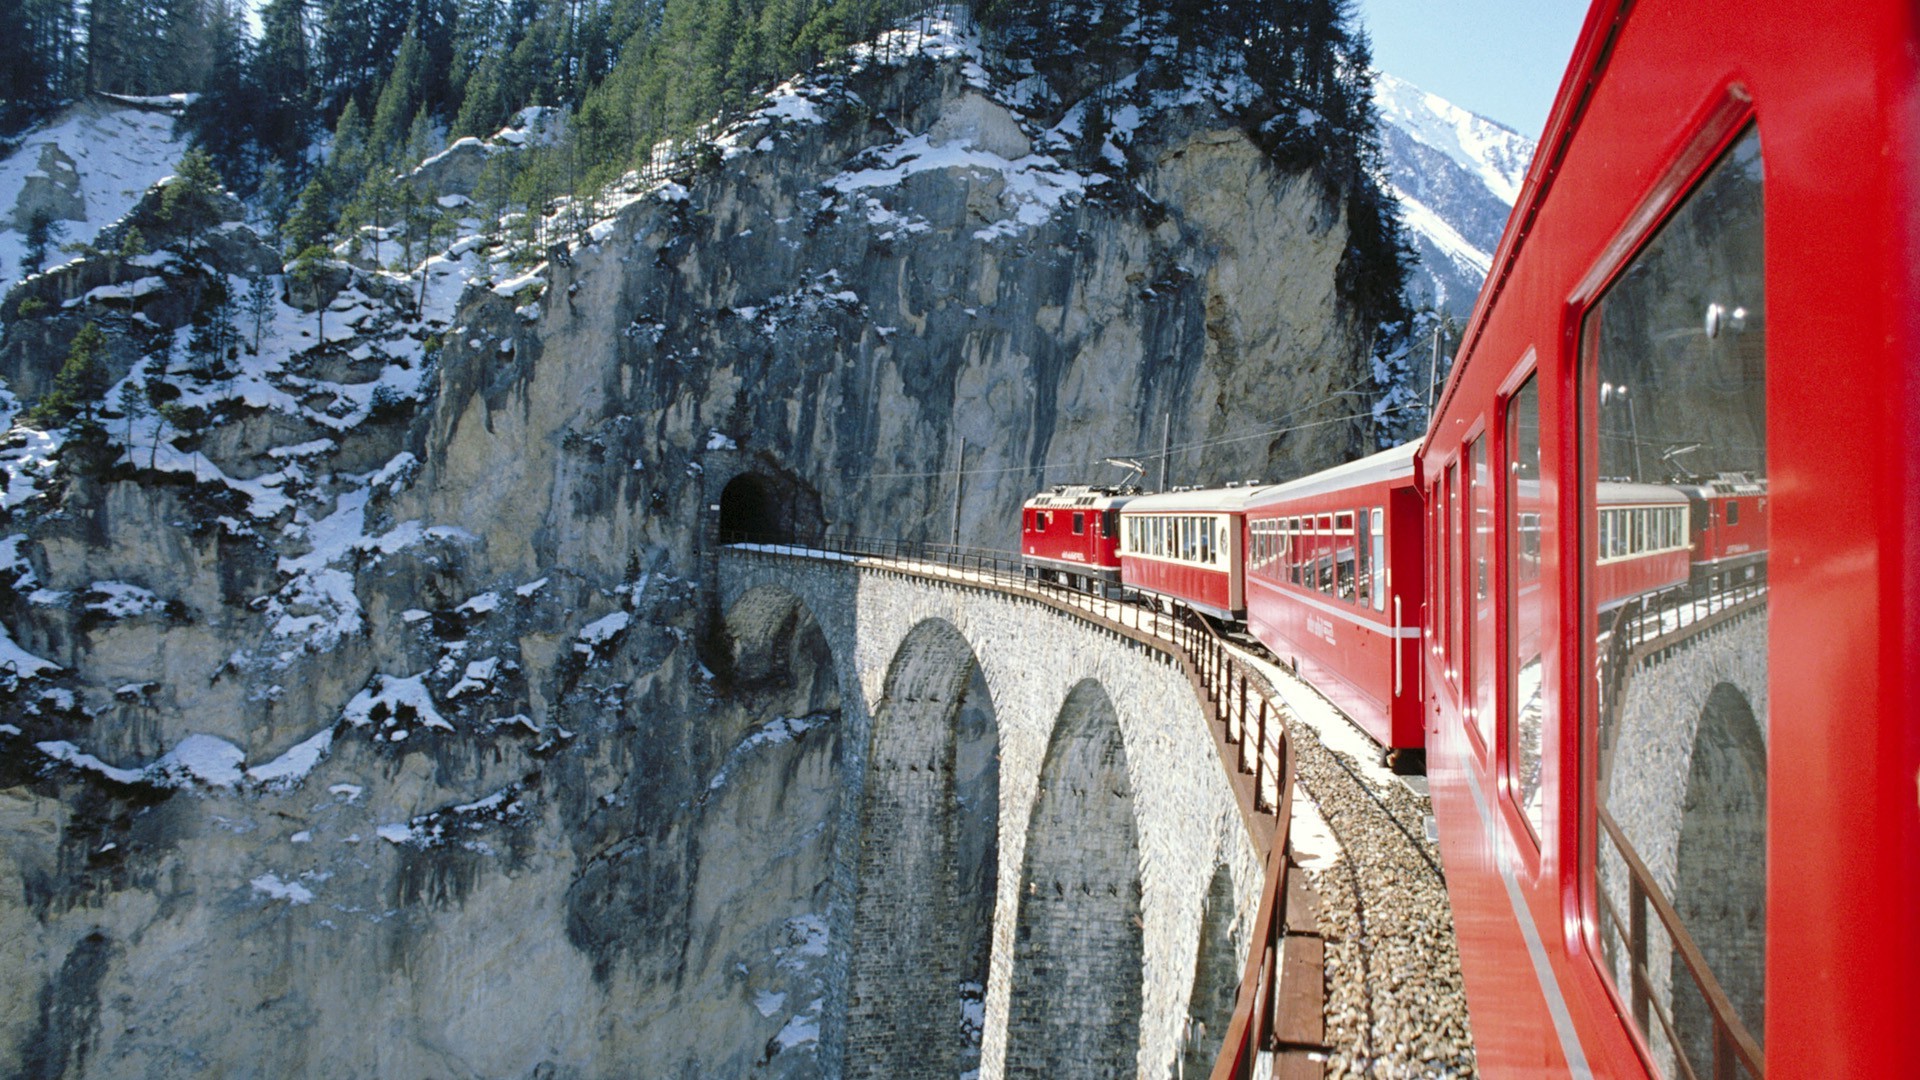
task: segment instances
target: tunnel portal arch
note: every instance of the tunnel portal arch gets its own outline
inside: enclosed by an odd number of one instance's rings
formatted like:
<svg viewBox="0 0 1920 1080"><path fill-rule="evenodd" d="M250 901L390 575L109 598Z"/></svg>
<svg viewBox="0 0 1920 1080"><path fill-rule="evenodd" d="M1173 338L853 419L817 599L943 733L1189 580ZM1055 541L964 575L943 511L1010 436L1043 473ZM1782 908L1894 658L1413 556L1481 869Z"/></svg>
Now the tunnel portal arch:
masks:
<svg viewBox="0 0 1920 1080"><path fill-rule="evenodd" d="M978 1069L998 862L999 747L997 712L978 659L960 631L941 618L916 623L895 652L873 720L861 821L850 964L846 1076L879 1078L956 1077Z"/></svg>
<svg viewBox="0 0 1920 1080"><path fill-rule="evenodd" d="M723 539L771 543L811 543L824 536L825 526L819 495L812 487L795 477L771 470L747 470L734 475L723 487L718 498L718 528Z"/></svg>
<svg viewBox="0 0 1920 1080"><path fill-rule="evenodd" d="M1116 1078L1136 1076L1143 1004L1144 936L1140 850L1133 786L1116 708L1102 684L1088 678L1071 689L1054 724L1029 825L1021 885L1007 1032L1006 1076Z"/></svg>

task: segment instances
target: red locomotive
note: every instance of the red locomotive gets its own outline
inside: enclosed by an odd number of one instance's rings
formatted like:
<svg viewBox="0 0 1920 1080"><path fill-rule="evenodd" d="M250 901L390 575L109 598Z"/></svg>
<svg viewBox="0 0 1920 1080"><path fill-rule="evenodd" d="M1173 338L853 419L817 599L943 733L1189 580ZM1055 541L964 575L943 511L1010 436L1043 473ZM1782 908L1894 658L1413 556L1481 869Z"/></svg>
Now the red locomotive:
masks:
<svg viewBox="0 0 1920 1080"><path fill-rule="evenodd" d="M1096 590L1097 585L1117 583L1120 579L1119 512L1134 496L1133 490L1074 485L1059 486L1031 498L1023 505L1021 549L1029 576L1059 581L1074 588Z"/></svg>

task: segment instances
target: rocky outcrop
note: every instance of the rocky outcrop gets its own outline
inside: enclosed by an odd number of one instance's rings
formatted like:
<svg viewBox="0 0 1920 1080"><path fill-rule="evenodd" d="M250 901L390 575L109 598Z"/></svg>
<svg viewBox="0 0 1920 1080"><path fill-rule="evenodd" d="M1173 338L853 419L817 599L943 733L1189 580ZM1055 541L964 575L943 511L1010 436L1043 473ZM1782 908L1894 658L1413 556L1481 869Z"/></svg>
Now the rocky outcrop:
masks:
<svg viewBox="0 0 1920 1080"><path fill-rule="evenodd" d="M35 432L0 450L14 480L0 555L0 645L60 667L0 677L14 719L1 727L0 856L21 892L0 902L0 956L16 977L0 999L0 1062L44 1075L821 1075L822 979L846 958L824 911L842 806L841 694L817 625L779 604L719 611L708 540L736 477L782 503L784 528L947 539L984 546L1011 546L1019 500L1039 485L1097 477L1107 456L1155 452L1170 417L1173 482L1275 479L1341 460L1359 445L1368 338L1336 287L1349 242L1337 202L1316 178L1276 172L1228 100L1149 105L1085 146L1083 109L1034 106L958 56L790 84L718 144L711 163L562 238L539 267L487 266L473 237L413 278L355 271L319 312L272 307L260 355L238 351L229 375L166 376L219 415L185 444L163 428L108 468L50 470ZM18 345L8 327L7 378L35 396L66 338ZM94 302L89 278L49 297Z"/></svg>
<svg viewBox="0 0 1920 1080"><path fill-rule="evenodd" d="M54 222L84 221L86 217L85 201L74 160L57 145L45 144L40 147L36 168L26 177L12 211L12 228L24 234L37 220L43 223Z"/></svg>

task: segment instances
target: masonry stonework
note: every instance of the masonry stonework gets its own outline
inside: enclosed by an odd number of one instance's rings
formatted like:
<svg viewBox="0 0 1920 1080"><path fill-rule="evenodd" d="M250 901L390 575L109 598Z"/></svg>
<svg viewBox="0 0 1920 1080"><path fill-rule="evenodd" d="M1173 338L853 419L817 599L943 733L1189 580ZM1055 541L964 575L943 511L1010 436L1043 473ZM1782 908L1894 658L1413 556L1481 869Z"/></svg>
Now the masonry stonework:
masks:
<svg viewBox="0 0 1920 1080"><path fill-rule="evenodd" d="M1138 1003L1128 1075L1159 1080L1175 1070L1189 1016L1220 989L1195 986L1203 917L1230 925L1235 961L1220 977L1234 980L1244 959L1264 872L1185 674L1159 653L1023 598L932 582L851 562L768 557L725 552L717 560L722 609L759 586L786 590L810 611L831 647L843 701L840 818L825 918L832 943L832 968L820 1030L824 1061L856 1063L866 1017L854 1007L856 919L864 877L877 867L862 854L895 838L865 833L870 787L888 788L886 762L901 752L875 722L889 707L889 678L915 649L915 630L931 620L955 631L977 664L978 685L989 700L999 755L992 873L974 872L975 888L992 888L992 907L979 1061L982 1080L1009 1076L1009 1014L1017 989L1022 890L1057 876L1045 856L1029 868L1028 845L1041 799L1042 774L1061 719L1083 711L1070 694L1104 696L1119 743L1111 756L1123 762L1137 863ZM938 1016L959 1016L956 991L918 980L894 993L915 996ZM927 832L921 842L953 850L956 876L965 871L967 844L986 849L960 829L951 843ZM951 751L957 775L979 775L979 734ZM1230 917L1208 909L1209 891L1232 897ZM1061 955L1061 965L1092 964L1096 956ZM1223 868L1228 887L1216 886L1216 868ZM949 733L967 727L963 718L947 725ZM920 884L930 893L939 879Z"/></svg>

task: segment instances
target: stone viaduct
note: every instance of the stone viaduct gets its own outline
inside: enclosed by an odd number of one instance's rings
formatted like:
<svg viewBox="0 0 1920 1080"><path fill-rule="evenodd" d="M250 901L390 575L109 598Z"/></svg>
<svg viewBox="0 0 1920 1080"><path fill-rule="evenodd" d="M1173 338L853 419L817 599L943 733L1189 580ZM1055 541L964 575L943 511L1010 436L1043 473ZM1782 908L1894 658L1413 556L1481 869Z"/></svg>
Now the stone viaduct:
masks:
<svg viewBox="0 0 1920 1080"><path fill-rule="evenodd" d="M782 626L823 640L843 711L838 809L827 903L831 965L820 1035L826 1071L849 1077L1122 1077L1204 1076L1229 1019L1265 872L1189 680L1164 654L1017 596L927 580L851 561L770 556L722 549L716 558L721 612L743 663Z"/></svg>

